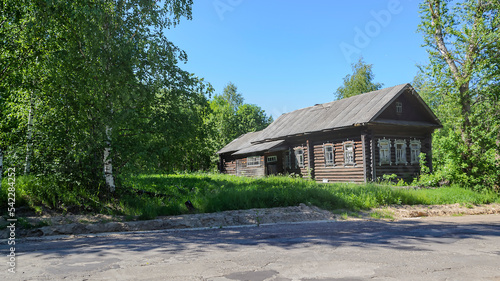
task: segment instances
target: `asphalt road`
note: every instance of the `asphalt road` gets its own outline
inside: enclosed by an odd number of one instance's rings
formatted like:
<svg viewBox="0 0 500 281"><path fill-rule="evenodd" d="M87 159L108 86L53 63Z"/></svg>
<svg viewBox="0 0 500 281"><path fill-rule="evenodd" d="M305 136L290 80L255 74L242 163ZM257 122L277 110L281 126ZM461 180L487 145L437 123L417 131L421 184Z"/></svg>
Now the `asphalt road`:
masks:
<svg viewBox="0 0 500 281"><path fill-rule="evenodd" d="M15 274L8 273L7 268L0 273L0 280L207 280L319 280L500 280L500 215L482 215L478 216L446 217L405 220L397 222L373 221L352 221L265 225L258 227L236 227L219 229L185 230L111 234L82 237L20 240L16 246L17 261Z"/></svg>

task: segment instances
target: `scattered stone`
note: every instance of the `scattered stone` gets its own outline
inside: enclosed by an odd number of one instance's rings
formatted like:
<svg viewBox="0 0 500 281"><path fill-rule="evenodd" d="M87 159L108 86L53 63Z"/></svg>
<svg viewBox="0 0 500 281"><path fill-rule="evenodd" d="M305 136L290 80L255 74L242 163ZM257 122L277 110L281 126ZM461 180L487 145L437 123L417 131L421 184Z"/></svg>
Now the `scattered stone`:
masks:
<svg viewBox="0 0 500 281"><path fill-rule="evenodd" d="M238 210L213 213L158 217L157 219L144 221L125 221L125 217L104 215L77 215L55 216L27 217L26 220L34 226L45 221L47 226L30 229L17 229L18 237L34 236L71 235L107 232L139 231L169 229L198 228L203 227L216 228L228 226L247 225L259 225L273 223L283 223L309 221L329 220L334 221L340 216L314 206L308 206L303 203L298 206L263 209ZM500 204L470 205L453 204L451 205L434 205L430 206L420 205L411 206L405 205L396 205L374 209L368 212L350 213L348 220L363 218L364 219L373 219L369 214L375 212L391 214L393 220L415 217L462 215L491 214L500 214ZM8 234L7 230L3 228L0 232L0 238L6 238Z"/></svg>

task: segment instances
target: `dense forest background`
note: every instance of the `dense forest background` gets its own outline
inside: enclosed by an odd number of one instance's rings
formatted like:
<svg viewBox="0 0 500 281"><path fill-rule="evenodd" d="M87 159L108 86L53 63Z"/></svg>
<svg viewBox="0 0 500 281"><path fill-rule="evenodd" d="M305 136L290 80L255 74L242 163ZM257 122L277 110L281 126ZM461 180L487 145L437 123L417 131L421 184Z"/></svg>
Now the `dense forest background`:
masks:
<svg viewBox="0 0 500 281"><path fill-rule="evenodd" d="M209 82L181 69L178 63L187 60L186 54L166 38L164 31L191 17L192 0L142 1L50 1L4 0L0 4L0 167L15 168L18 174L33 175L36 180L54 183L62 188L84 187L88 189L113 191L121 186L121 175L133 173L215 170L217 160L215 152L241 134L265 128L272 120L259 106L245 103L235 84L229 82L222 93L215 93ZM427 0L422 2L420 31L424 36L430 60L430 65L421 66L413 85L442 121L445 127L434 134L434 174L424 174L419 181L433 187L455 183L469 188L498 190L500 185L500 119L499 2L478 0L450 1ZM354 93L381 88L381 83L374 83L371 68L360 59L337 92L337 98L349 97Z"/></svg>

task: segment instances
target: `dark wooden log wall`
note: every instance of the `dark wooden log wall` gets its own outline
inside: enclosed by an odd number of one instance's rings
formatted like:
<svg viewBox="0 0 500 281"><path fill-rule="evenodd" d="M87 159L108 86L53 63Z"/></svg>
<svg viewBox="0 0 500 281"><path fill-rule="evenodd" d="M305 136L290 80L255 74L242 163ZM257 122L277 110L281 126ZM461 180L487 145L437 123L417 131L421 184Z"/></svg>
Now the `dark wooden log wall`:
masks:
<svg viewBox="0 0 500 281"><path fill-rule="evenodd" d="M380 165L380 154L378 144L378 140L384 138L379 136L374 138L374 143L375 151L374 156L376 173L375 174L376 179L382 179L384 174L390 175L392 174L396 174L398 178L401 178L406 180L410 180L418 175L420 171L420 167L419 163L411 164L411 157L410 140L416 139L421 141L421 152L428 154L431 150L431 142L430 138L418 137L394 137L386 136L385 138L391 140L391 160L392 164L384 164ZM405 140L407 145L406 150L406 155L408 164L395 164L396 160L396 150L394 144L395 139L401 140L401 139Z"/></svg>
<svg viewBox="0 0 500 281"><path fill-rule="evenodd" d="M283 174L284 172L284 160L283 156L284 156L282 151L277 151L279 152L272 152L263 154L266 161L265 166L266 164L266 169L265 171L266 175L269 175L270 173L268 169L269 165L271 165L275 164L277 167L277 173L279 174ZM277 158L277 162L273 163L268 163L267 161L267 157L269 156L276 156Z"/></svg>
<svg viewBox="0 0 500 281"><path fill-rule="evenodd" d="M364 176L363 153L363 146L360 135L357 137L348 139L328 141L319 141L314 143L314 172L316 181L323 182L324 180L328 180L328 182L364 182L365 180ZM354 141L355 166L350 164L345 165L344 160L344 141ZM332 143L334 146L334 166L326 166L323 146L326 143Z"/></svg>
<svg viewBox="0 0 500 281"><path fill-rule="evenodd" d="M417 139L421 141L421 152L426 153L428 165L431 165L431 136L428 130L411 128L377 127L361 128L339 132L331 132L297 138L289 144L291 155L291 168L285 167L284 162L286 151L267 153L261 156L261 165L257 167L247 167L247 155L236 160L233 156L227 155L223 156L222 173L244 176L265 176L267 173L266 156L278 155L278 173L293 173L298 174L305 178L311 176L317 181L322 183L325 179L329 182L363 182L381 179L384 174L395 174L400 178L409 180L418 175L420 168L418 163L410 164L411 158L410 140ZM379 165L379 155L378 140L385 138L391 140L391 158L392 164ZM394 139L404 139L407 145L406 152L408 164L395 164L396 158L396 151L394 145ZM354 141L355 165L344 165L344 141ZM325 160L323 147L324 143L332 143L334 147L334 160L335 166L325 166ZM301 147L304 151L304 164L302 168L296 166L294 149Z"/></svg>
<svg viewBox="0 0 500 281"><path fill-rule="evenodd" d="M225 162L224 170L223 172L227 174L236 175L236 160L231 160L233 161Z"/></svg>
<svg viewBox="0 0 500 281"><path fill-rule="evenodd" d="M364 160L363 165L363 170L364 178L365 182L368 182L372 180L372 159L373 157L371 145L371 140L372 136L370 132L366 131L362 131L361 138L363 153Z"/></svg>
<svg viewBox="0 0 500 281"><path fill-rule="evenodd" d="M219 165L221 165L222 166L220 172L225 174L236 175L236 160L234 157L226 155L221 155L220 157L220 161Z"/></svg>

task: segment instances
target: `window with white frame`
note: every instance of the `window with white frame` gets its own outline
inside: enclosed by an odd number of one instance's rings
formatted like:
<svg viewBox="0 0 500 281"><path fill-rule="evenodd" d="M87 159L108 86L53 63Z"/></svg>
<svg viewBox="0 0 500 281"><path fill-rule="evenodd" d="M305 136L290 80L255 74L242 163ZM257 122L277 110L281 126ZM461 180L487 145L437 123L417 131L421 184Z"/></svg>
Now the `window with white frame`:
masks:
<svg viewBox="0 0 500 281"><path fill-rule="evenodd" d="M394 143L396 155L396 165L399 164L408 164L406 154L406 141L404 140L395 140Z"/></svg>
<svg viewBox="0 0 500 281"><path fill-rule="evenodd" d="M250 156L252 157L247 157L247 167L256 167L261 165L260 160L260 156Z"/></svg>
<svg viewBox="0 0 500 281"><path fill-rule="evenodd" d="M390 140L388 140L384 138L385 139L380 139L378 140L379 154L379 165L386 164L392 164L391 161L391 147Z"/></svg>
<svg viewBox="0 0 500 281"><path fill-rule="evenodd" d="M277 156L268 156L267 158L267 162L269 163L273 163L277 162L278 158L277 160Z"/></svg>
<svg viewBox="0 0 500 281"><path fill-rule="evenodd" d="M354 143L351 141L347 142L344 142L344 164L355 164Z"/></svg>
<svg viewBox="0 0 500 281"><path fill-rule="evenodd" d="M303 148L299 148L295 149L295 161L296 167L303 168L304 166L304 152Z"/></svg>
<svg viewBox="0 0 500 281"><path fill-rule="evenodd" d="M334 149L333 144L326 144L325 143L324 148L325 166L334 166Z"/></svg>
<svg viewBox="0 0 500 281"><path fill-rule="evenodd" d="M403 106L402 102L396 102L396 113L400 114L400 112L401 114L403 110Z"/></svg>
<svg viewBox="0 0 500 281"><path fill-rule="evenodd" d="M411 140L410 143L411 160L411 164L418 164L419 162L419 156L421 152L421 144L420 140Z"/></svg>

